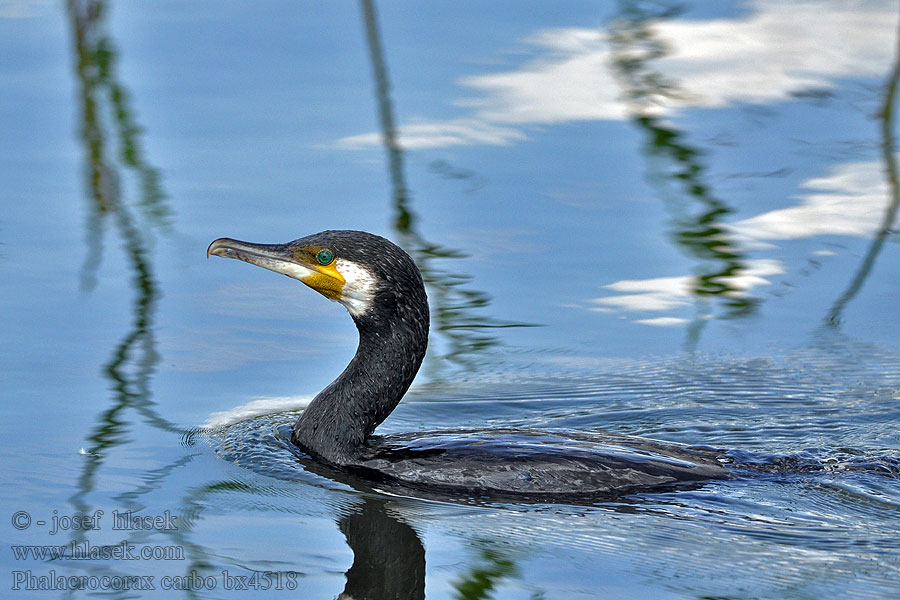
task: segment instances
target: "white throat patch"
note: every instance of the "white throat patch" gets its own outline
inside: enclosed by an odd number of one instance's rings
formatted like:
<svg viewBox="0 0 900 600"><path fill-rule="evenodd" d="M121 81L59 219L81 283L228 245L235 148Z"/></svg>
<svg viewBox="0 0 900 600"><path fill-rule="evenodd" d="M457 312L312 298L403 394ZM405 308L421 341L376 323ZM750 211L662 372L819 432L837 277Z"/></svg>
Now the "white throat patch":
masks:
<svg viewBox="0 0 900 600"><path fill-rule="evenodd" d="M335 264L335 269L344 277L345 282L341 290L341 297L339 302L344 305L352 316L359 316L365 314L370 308L374 298L376 283L376 277L366 268L354 262L338 258Z"/></svg>
<svg viewBox="0 0 900 600"><path fill-rule="evenodd" d="M256 262L257 265L285 275L300 281L317 273L314 270L297 263L282 261L273 261L271 266L262 262Z"/></svg>

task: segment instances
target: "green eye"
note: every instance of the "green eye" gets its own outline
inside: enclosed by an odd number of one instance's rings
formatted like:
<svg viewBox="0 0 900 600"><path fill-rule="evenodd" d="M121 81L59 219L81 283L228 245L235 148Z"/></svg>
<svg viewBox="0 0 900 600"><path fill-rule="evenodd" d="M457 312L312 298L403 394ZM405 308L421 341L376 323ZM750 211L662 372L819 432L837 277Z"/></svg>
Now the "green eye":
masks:
<svg viewBox="0 0 900 600"><path fill-rule="evenodd" d="M319 263L324 266L331 264L334 259L334 253L328 249L322 249L317 253L316 258Z"/></svg>

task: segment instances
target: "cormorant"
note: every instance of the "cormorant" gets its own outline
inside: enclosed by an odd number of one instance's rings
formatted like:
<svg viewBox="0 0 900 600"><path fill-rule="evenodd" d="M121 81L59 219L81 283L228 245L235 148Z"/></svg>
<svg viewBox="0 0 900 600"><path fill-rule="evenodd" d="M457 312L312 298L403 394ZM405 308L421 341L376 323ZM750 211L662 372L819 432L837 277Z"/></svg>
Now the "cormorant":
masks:
<svg viewBox="0 0 900 600"><path fill-rule="evenodd" d="M212 242L206 254L234 258L295 278L325 296L346 306L359 331L358 351L344 371L311 401L293 426L292 442L315 460L362 477L437 494L538 500L577 497L604 497L728 477L728 471L718 462L719 452L706 448L689 447L615 434L561 434L531 430L438 431L386 436L373 436L373 431L395 408L411 384L426 353L430 314L422 277L411 256L389 240L363 231L324 231L283 244L255 244L222 237Z"/></svg>

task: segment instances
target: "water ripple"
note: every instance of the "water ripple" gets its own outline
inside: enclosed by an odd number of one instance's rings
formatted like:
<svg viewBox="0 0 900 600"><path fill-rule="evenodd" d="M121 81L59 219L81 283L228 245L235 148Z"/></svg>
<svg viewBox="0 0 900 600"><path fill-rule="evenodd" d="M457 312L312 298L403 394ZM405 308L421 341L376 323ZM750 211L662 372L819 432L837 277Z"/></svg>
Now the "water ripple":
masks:
<svg viewBox="0 0 900 600"><path fill-rule="evenodd" d="M682 361L618 361L609 370L514 381L471 382L450 388L418 387L381 427L383 433L466 427L546 428L558 431L608 431L724 448L738 477L679 492L641 495L583 506L464 502L449 503L387 496L376 488L347 480L302 458L289 441L289 426L298 412L276 412L199 432L220 457L257 475L228 491L235 505L270 511L303 512L322 505L341 513L361 494L389 498L394 516L444 539L504 540L518 560L565 561L600 554L611 560L625 552L641 572L704 582L697 592L721 589L734 595L733 580L754 580L753 597L768 597L802 580L804 597L847 597L900 586L900 406L900 369L893 366L857 368L819 351L805 351L784 361L698 358Z"/></svg>

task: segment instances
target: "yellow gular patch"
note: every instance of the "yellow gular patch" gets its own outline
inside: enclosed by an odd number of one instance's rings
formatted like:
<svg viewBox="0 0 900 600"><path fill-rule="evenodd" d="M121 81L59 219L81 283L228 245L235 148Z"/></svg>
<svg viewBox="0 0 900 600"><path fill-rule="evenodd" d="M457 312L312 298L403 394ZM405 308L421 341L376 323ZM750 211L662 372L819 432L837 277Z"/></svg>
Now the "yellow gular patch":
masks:
<svg viewBox="0 0 900 600"><path fill-rule="evenodd" d="M302 279L301 281L325 296L330 299L335 300L340 300L342 295L342 290L345 280L333 266L324 267L316 266L318 272Z"/></svg>
<svg viewBox="0 0 900 600"><path fill-rule="evenodd" d="M306 247L294 251L295 259L305 264L313 273L301 278L302 282L331 300L340 300L342 296L342 290L345 283L345 279L336 268L336 260L327 265L319 265L315 255L323 248L319 247Z"/></svg>

